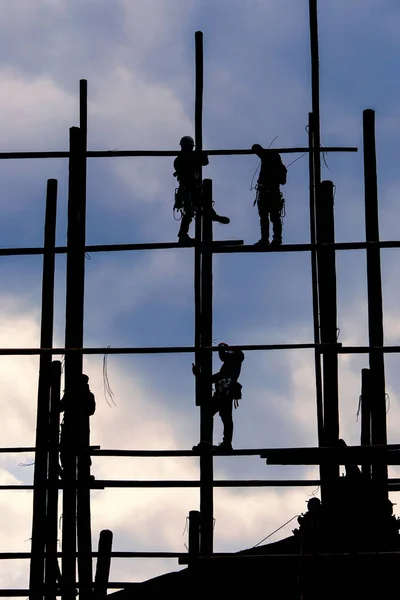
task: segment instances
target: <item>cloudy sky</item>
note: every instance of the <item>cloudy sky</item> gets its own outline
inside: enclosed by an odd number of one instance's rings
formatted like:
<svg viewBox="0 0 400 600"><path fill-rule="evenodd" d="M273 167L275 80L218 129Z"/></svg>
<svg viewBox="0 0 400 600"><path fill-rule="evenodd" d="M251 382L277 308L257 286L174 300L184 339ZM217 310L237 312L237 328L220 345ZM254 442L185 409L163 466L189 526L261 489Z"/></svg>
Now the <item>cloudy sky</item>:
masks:
<svg viewBox="0 0 400 600"><path fill-rule="evenodd" d="M204 148L249 148L255 141L268 146L276 136L275 147L307 145L306 124L311 106L308 13L308 0L79 0L17 0L3 3L0 36L0 151L68 150L68 127L78 124L78 79L89 79L88 149L176 149L181 136L194 134L194 31L204 31ZM381 239L396 239L399 216L396 192L399 183L395 148L400 132L398 81L400 8L395 0L319 0L322 144L362 146L362 109L376 109L379 177ZM85 346L193 345L193 249L91 255L86 264ZM186 449L198 442L199 428L190 355L109 357L108 374L116 405L109 407L103 394L102 356L86 358L85 367L98 403L92 422L92 443L105 448L148 449ZM214 340L239 344L313 342L309 253L216 255L214 259ZM172 216L174 185L171 158L90 159L88 163L87 244L175 241L178 227ZM248 352L242 372L243 400L236 414L235 447L313 446L317 443L313 352ZM96 548L100 529L109 528L114 532L114 550L185 551L187 513L199 506L198 490L105 490L92 493L93 544ZM46 179L59 179L57 244L66 244L67 160L0 161L1 203L1 247L42 245ZM224 489L215 491L215 551L233 551L252 546L302 510L314 489L306 488ZM41 275L41 257L9 257L0 261L0 343L2 347L39 346ZM258 162L254 156L213 157L203 175L212 178L217 211L232 218L229 227L215 225L215 239L241 239L253 244L260 236L250 183ZM38 360L34 357L0 358L2 447L34 445ZM357 154L327 155L322 177L335 182L336 241L364 240L362 151ZM367 344L365 252L353 251L337 255L339 341L345 344ZM199 476L197 458L134 459L101 458L93 460L93 472L98 479L195 479ZM30 551L32 493L28 491L1 492L0 501L0 551ZM284 223L284 243L309 242L308 162L305 156L290 166L285 191L287 214ZM361 368L369 366L365 356L340 356L340 435L353 445L359 442L358 402ZM258 457L226 458L215 458L215 478L316 478L319 472L312 468L268 467ZM386 343L400 343L396 249L382 252ZM139 581L178 568L177 561L113 560L111 580ZM400 373L394 354L386 360L389 442L398 442ZM33 455L1 454L0 484L32 483ZM55 345L64 346L65 258L57 256ZM28 587L28 561L2 561L0 587ZM295 520L269 540L276 540L291 533ZM215 441L220 440L221 426L216 418ZM284 155L286 165L299 155Z"/></svg>

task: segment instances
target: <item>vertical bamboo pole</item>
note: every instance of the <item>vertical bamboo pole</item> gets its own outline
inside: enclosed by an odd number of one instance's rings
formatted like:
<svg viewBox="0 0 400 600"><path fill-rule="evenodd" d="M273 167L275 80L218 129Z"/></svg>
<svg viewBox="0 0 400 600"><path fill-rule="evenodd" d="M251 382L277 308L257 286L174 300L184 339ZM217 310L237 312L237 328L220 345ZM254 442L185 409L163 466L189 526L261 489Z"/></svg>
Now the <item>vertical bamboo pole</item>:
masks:
<svg viewBox="0 0 400 600"><path fill-rule="evenodd" d="M52 356L48 353L40 354L36 435L36 444L34 478L33 516L32 523L32 553L30 567L30 599L38 600L44 597L44 573L45 563L44 554L46 539L47 487L47 477L49 442L50 386L51 378L51 366ZM40 348L51 348L53 343L54 287L55 259L56 214L57 206L57 180L51 178L47 183L43 265L42 290L42 306Z"/></svg>
<svg viewBox="0 0 400 600"><path fill-rule="evenodd" d="M375 111L368 109L363 112L363 131L364 145L363 149L364 163L365 209L366 242L379 242L379 234L378 198L376 152L375 141ZM382 347L384 343L383 322L383 307L380 250L379 246L371 243L366 249L367 267L368 321L369 331L369 345ZM369 354L371 393L371 432L372 444L383 445L387 444L385 381L384 356L383 352L375 351ZM372 477L377 501L384 508L388 496L387 481L387 466L383 464L373 464L372 469Z"/></svg>

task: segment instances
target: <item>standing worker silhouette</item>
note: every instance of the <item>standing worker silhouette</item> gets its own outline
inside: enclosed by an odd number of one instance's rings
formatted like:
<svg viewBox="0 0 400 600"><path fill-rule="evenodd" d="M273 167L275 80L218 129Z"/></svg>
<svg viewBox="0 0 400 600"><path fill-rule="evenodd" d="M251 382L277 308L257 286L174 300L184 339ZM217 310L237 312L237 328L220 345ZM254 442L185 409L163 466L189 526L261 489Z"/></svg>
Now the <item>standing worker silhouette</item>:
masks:
<svg viewBox="0 0 400 600"><path fill-rule="evenodd" d="M73 453L74 457L86 458L89 474L90 470L91 461L89 453L90 439L90 430L89 419L94 413L96 408L95 397L89 387L89 377L83 373L79 379L64 395L59 406L60 412L64 412L64 419L61 426L60 447L60 460L63 474L68 453Z"/></svg>
<svg viewBox="0 0 400 600"><path fill-rule="evenodd" d="M283 164L279 154L276 150L264 149L260 144L254 144L251 149L261 160L261 167L257 185L257 193L255 203L257 204L260 220L261 234L261 238L255 245L269 246L269 226L271 221L273 229L273 239L270 246L278 246L282 244L282 214L284 206L284 199L279 186L286 184L287 174L287 169Z"/></svg>
<svg viewBox="0 0 400 600"><path fill-rule="evenodd" d="M219 357L223 364L219 371L212 376L212 381L215 385L215 391L213 395L211 408L213 416L218 412L221 418L223 425L223 441L217 446L213 446L214 452L232 450L233 426L233 406L238 407L238 402L242 397L242 386L238 381L241 371L242 363L245 357L243 352L239 349L229 348L228 344L224 343L219 343L218 348ZM193 447L193 451L208 447L208 443L200 442L200 444ZM195 364L192 364L193 375L197 375Z"/></svg>
<svg viewBox="0 0 400 600"><path fill-rule="evenodd" d="M179 185L175 192L175 199L174 210L181 211L181 223L178 235L178 242L183 245L188 245L192 244L194 240L189 236L189 228L197 209L201 205L202 187L202 181L200 175L201 171L201 167L209 164L208 156L202 152L201 153L194 151L194 141L192 137L188 136L183 136L180 141L181 150L174 161L174 176L177 178ZM224 224L229 224L230 218L218 215L212 208L212 220Z"/></svg>

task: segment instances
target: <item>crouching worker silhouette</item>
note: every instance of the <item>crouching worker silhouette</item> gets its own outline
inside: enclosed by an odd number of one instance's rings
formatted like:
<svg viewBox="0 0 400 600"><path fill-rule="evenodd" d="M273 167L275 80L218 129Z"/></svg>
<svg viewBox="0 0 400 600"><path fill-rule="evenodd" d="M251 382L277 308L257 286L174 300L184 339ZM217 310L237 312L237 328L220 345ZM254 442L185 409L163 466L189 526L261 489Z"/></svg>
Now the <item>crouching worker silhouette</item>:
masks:
<svg viewBox="0 0 400 600"><path fill-rule="evenodd" d="M284 210L284 199L279 186L286 184L287 174L287 169L283 164L279 153L274 150L264 149L260 144L254 144L251 149L261 160L261 167L257 185L257 191L256 198L254 202L257 206L260 219L261 238L256 244L262 246L269 246L269 230L271 221L273 231L273 239L270 246L280 246L282 243L282 217Z"/></svg>
<svg viewBox="0 0 400 600"><path fill-rule="evenodd" d="M77 382L65 393L60 403L60 412L64 412L64 417L61 425L60 446L60 457L62 478L65 476L65 466L72 454L75 462L77 457L85 462L87 467L87 472L90 476L90 467L92 463L89 452L90 438L90 430L89 419L94 413L96 408L95 397L89 387L89 377L83 373Z"/></svg>
<svg viewBox="0 0 400 600"><path fill-rule="evenodd" d="M174 161L174 176L177 178L179 185L175 192L175 199L174 210L181 212L181 223L178 235L178 242L183 245L188 245L192 244L194 240L189 236L189 228L197 209L201 205L202 185L202 181L200 175L201 171L201 167L209 164L208 156L204 153L199 153L194 151L194 141L192 137L188 136L183 136L180 141L181 150L178 154ZM218 215L212 208L212 220L224 224L229 224L230 218Z"/></svg>
<svg viewBox="0 0 400 600"><path fill-rule="evenodd" d="M219 371L212 376L212 381L215 385L215 391L213 395L211 408L213 415L219 413L223 426L223 441L217 446L212 447L215 452L224 452L232 450L233 426L233 406L238 409L239 401L242 397L242 386L238 381L241 371L242 363L245 357L243 352L238 349L232 349L225 343L219 343L218 348L219 357L223 364ZM200 450L210 446L205 442L200 442L200 444L193 447L193 450ZM193 375L197 375L194 363L192 364Z"/></svg>

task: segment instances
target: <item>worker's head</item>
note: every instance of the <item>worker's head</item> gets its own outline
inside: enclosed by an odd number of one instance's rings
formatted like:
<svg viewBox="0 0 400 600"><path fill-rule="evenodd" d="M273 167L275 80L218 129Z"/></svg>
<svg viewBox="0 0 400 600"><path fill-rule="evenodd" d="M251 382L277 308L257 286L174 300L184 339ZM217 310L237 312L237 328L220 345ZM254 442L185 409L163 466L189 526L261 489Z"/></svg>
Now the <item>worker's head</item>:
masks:
<svg viewBox="0 0 400 600"><path fill-rule="evenodd" d="M86 374L82 374L81 376L81 380L82 384L87 385L88 385L89 379L89 378Z"/></svg>
<svg viewBox="0 0 400 600"><path fill-rule="evenodd" d="M184 151L192 151L194 148L194 141L192 137L190 136L185 136L181 138L180 143L181 149Z"/></svg>
<svg viewBox="0 0 400 600"><path fill-rule="evenodd" d="M218 344L218 351L221 361L224 361L226 355L226 351L227 351L229 347L227 343L222 342Z"/></svg>
<svg viewBox="0 0 400 600"><path fill-rule="evenodd" d="M263 147L259 144L254 144L251 149L252 149L253 152L259 152L263 150Z"/></svg>
<svg viewBox="0 0 400 600"><path fill-rule="evenodd" d="M321 504L320 500L318 498L314 497L309 500L308 499L307 505L308 511L312 512L317 510L320 508Z"/></svg>

